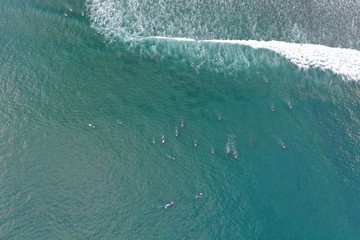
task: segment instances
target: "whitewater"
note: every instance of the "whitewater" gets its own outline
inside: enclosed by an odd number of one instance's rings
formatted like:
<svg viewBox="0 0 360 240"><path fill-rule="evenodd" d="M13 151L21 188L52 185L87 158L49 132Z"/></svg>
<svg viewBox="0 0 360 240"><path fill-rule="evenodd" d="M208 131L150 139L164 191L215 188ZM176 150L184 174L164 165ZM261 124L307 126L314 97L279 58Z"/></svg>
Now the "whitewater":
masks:
<svg viewBox="0 0 360 240"><path fill-rule="evenodd" d="M357 81L360 80L360 51L352 49L348 49L334 48L322 45L310 44L292 43L277 41L238 40L197 40L189 38L171 38L158 36L156 37L145 38L148 39L156 39L171 40L193 42L220 43L221 44L235 44L249 46L255 49L267 49L275 52L286 58L297 66L302 69L307 69L311 67L318 68L324 70L328 70L336 74L342 75L344 80L353 80Z"/></svg>
<svg viewBox="0 0 360 240"><path fill-rule="evenodd" d="M343 80L360 81L360 51L356 50L356 45L347 44L343 41L331 43L332 47L328 47L328 43L314 37L317 33L307 33L304 27L315 28L311 25L300 28L300 22L307 20L305 5L300 5L296 8L284 9L281 1L276 1L273 7L280 15L275 18L270 16L268 20L275 20L280 21L282 17L290 24L282 27L281 37L274 37L274 32L278 31L276 26L273 32L268 32L279 23L270 23L264 32L260 33L260 22L252 20L245 26L240 16L255 18L258 13L267 16L269 10L266 4L262 6L245 1L241 3L230 0L226 2L218 1L213 1L214 6L208 9L203 1L186 2L180 1L173 2L169 1L146 1L142 2L135 0L121 1L105 0L107 1L87 0L87 6L92 27L103 36L109 42L126 42L135 45L144 41L155 40L193 42L207 44L234 44L246 46L256 49L266 49L274 52L284 57L301 69L317 68L340 75ZM348 10L348 15L342 15L343 20L352 21L352 25L346 24L346 29L352 29L343 35L356 35L358 29L355 24L359 20L356 10L356 3L347 2L340 6L325 4L321 1L311 6L311 13L319 17L317 25L323 26L323 31L327 31L331 28L328 23L337 23L334 18L325 19L326 14L318 15L325 10L332 14L337 14L338 10L344 8ZM336 33L332 34L324 33L322 38L336 38ZM303 15L294 19L285 14L298 14L303 11ZM176 46L168 46L172 52L176 51ZM215 60L209 60L216 64L217 56L210 56ZM231 64L236 65L238 61L230 60ZM196 53L188 53L193 57L197 58ZM190 46L186 51L195 51ZM244 32L251 31L250 35ZM237 38L239 35L244 37ZM344 48L340 46L348 46ZM158 52L154 54L162 54Z"/></svg>

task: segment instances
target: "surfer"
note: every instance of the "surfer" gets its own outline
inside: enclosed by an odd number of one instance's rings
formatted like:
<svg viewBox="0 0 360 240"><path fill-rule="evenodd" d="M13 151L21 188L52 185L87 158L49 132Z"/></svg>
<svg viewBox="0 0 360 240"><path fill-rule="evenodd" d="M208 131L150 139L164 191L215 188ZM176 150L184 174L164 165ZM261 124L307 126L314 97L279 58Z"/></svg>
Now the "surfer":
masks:
<svg viewBox="0 0 360 240"><path fill-rule="evenodd" d="M238 153L236 149L233 153L234 158L237 159L238 157Z"/></svg>
<svg viewBox="0 0 360 240"><path fill-rule="evenodd" d="M273 103L272 103L271 107L271 111L274 112L275 111L275 107Z"/></svg>
<svg viewBox="0 0 360 240"><path fill-rule="evenodd" d="M166 209L171 206L174 205L174 202L171 202L165 205L165 209Z"/></svg>
<svg viewBox="0 0 360 240"><path fill-rule="evenodd" d="M229 156L231 151L229 143L227 143L225 149L226 156Z"/></svg>
<svg viewBox="0 0 360 240"><path fill-rule="evenodd" d="M171 155L167 155L167 158L171 160L175 160L176 158L175 157Z"/></svg>
<svg viewBox="0 0 360 240"><path fill-rule="evenodd" d="M181 122L181 126L183 129L184 125L184 122L182 120Z"/></svg>
<svg viewBox="0 0 360 240"><path fill-rule="evenodd" d="M178 131L178 127L175 127L175 136L177 137L179 133Z"/></svg>
<svg viewBox="0 0 360 240"><path fill-rule="evenodd" d="M230 150L228 149L226 149L226 155L228 158L230 154Z"/></svg>
<svg viewBox="0 0 360 240"><path fill-rule="evenodd" d="M90 123L87 125L92 128L95 128L95 125Z"/></svg>
<svg viewBox="0 0 360 240"><path fill-rule="evenodd" d="M289 100L288 105L289 109L292 109L292 104Z"/></svg>
<svg viewBox="0 0 360 240"><path fill-rule="evenodd" d="M165 141L165 137L166 136L162 135L162 142L164 145Z"/></svg>
<svg viewBox="0 0 360 240"><path fill-rule="evenodd" d="M203 197L203 193L199 192L201 193L196 194L195 198L198 199L198 198L202 198Z"/></svg>

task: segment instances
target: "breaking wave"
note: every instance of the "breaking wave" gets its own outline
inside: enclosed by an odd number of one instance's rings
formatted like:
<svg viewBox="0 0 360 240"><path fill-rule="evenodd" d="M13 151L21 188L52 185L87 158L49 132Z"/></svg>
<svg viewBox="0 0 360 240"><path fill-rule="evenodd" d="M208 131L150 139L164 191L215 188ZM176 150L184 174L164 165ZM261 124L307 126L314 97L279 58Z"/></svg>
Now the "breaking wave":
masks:
<svg viewBox="0 0 360 240"><path fill-rule="evenodd" d="M245 40L203 40L199 42L227 44L233 44L249 46L255 49L265 49L273 51L288 59L289 60L300 68L305 69L312 67L330 71L336 74L343 75L345 79L360 80L360 51L349 49L334 48L321 45L308 44L290 43L278 41L267 41ZM195 41L194 39L184 38L175 38L153 37L157 39L184 41Z"/></svg>
<svg viewBox="0 0 360 240"><path fill-rule="evenodd" d="M231 45L248 46L254 49L264 49L272 51L284 57L302 69L317 68L338 74L347 80L360 80L360 51L356 50L360 45L359 39L360 13L360 4L353 1L347 1L338 6L317 1L310 6L303 3L286 4L280 0L276 1L271 5L262 1L209 0L195 0L190 2L183 0L172 1L168 0L147 1L127 0L87 0L87 7L92 27L105 37L107 42L119 42L126 43L128 47L158 58L170 55L180 58L186 56L189 62L193 61L196 67L204 66L218 70L235 69L237 64L243 67L252 63L248 56L244 54L243 49L235 49L239 53L233 53L234 49L226 46ZM258 39L256 40L232 40L234 39ZM210 45L221 45L216 47Z"/></svg>

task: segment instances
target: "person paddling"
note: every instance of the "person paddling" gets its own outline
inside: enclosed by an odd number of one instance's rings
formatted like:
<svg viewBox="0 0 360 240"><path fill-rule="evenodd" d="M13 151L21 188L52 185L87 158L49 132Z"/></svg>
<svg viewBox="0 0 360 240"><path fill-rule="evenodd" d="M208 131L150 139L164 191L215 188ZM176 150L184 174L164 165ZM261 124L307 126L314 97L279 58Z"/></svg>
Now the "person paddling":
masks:
<svg viewBox="0 0 360 240"><path fill-rule="evenodd" d="M199 192L201 193L196 194L195 198L198 199L198 198L202 198L203 197L203 193Z"/></svg>
<svg viewBox="0 0 360 240"><path fill-rule="evenodd" d="M166 209L171 206L174 205L174 202L171 202L165 205L165 209Z"/></svg>

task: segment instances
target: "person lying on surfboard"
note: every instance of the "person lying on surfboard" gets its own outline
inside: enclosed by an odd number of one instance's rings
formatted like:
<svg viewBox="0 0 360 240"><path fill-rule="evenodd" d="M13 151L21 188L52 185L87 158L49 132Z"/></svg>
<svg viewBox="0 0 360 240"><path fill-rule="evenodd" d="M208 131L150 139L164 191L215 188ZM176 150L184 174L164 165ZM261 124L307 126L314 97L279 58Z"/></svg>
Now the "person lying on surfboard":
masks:
<svg viewBox="0 0 360 240"><path fill-rule="evenodd" d="M174 205L174 202L171 202L165 205L165 209L166 209L171 206Z"/></svg>

